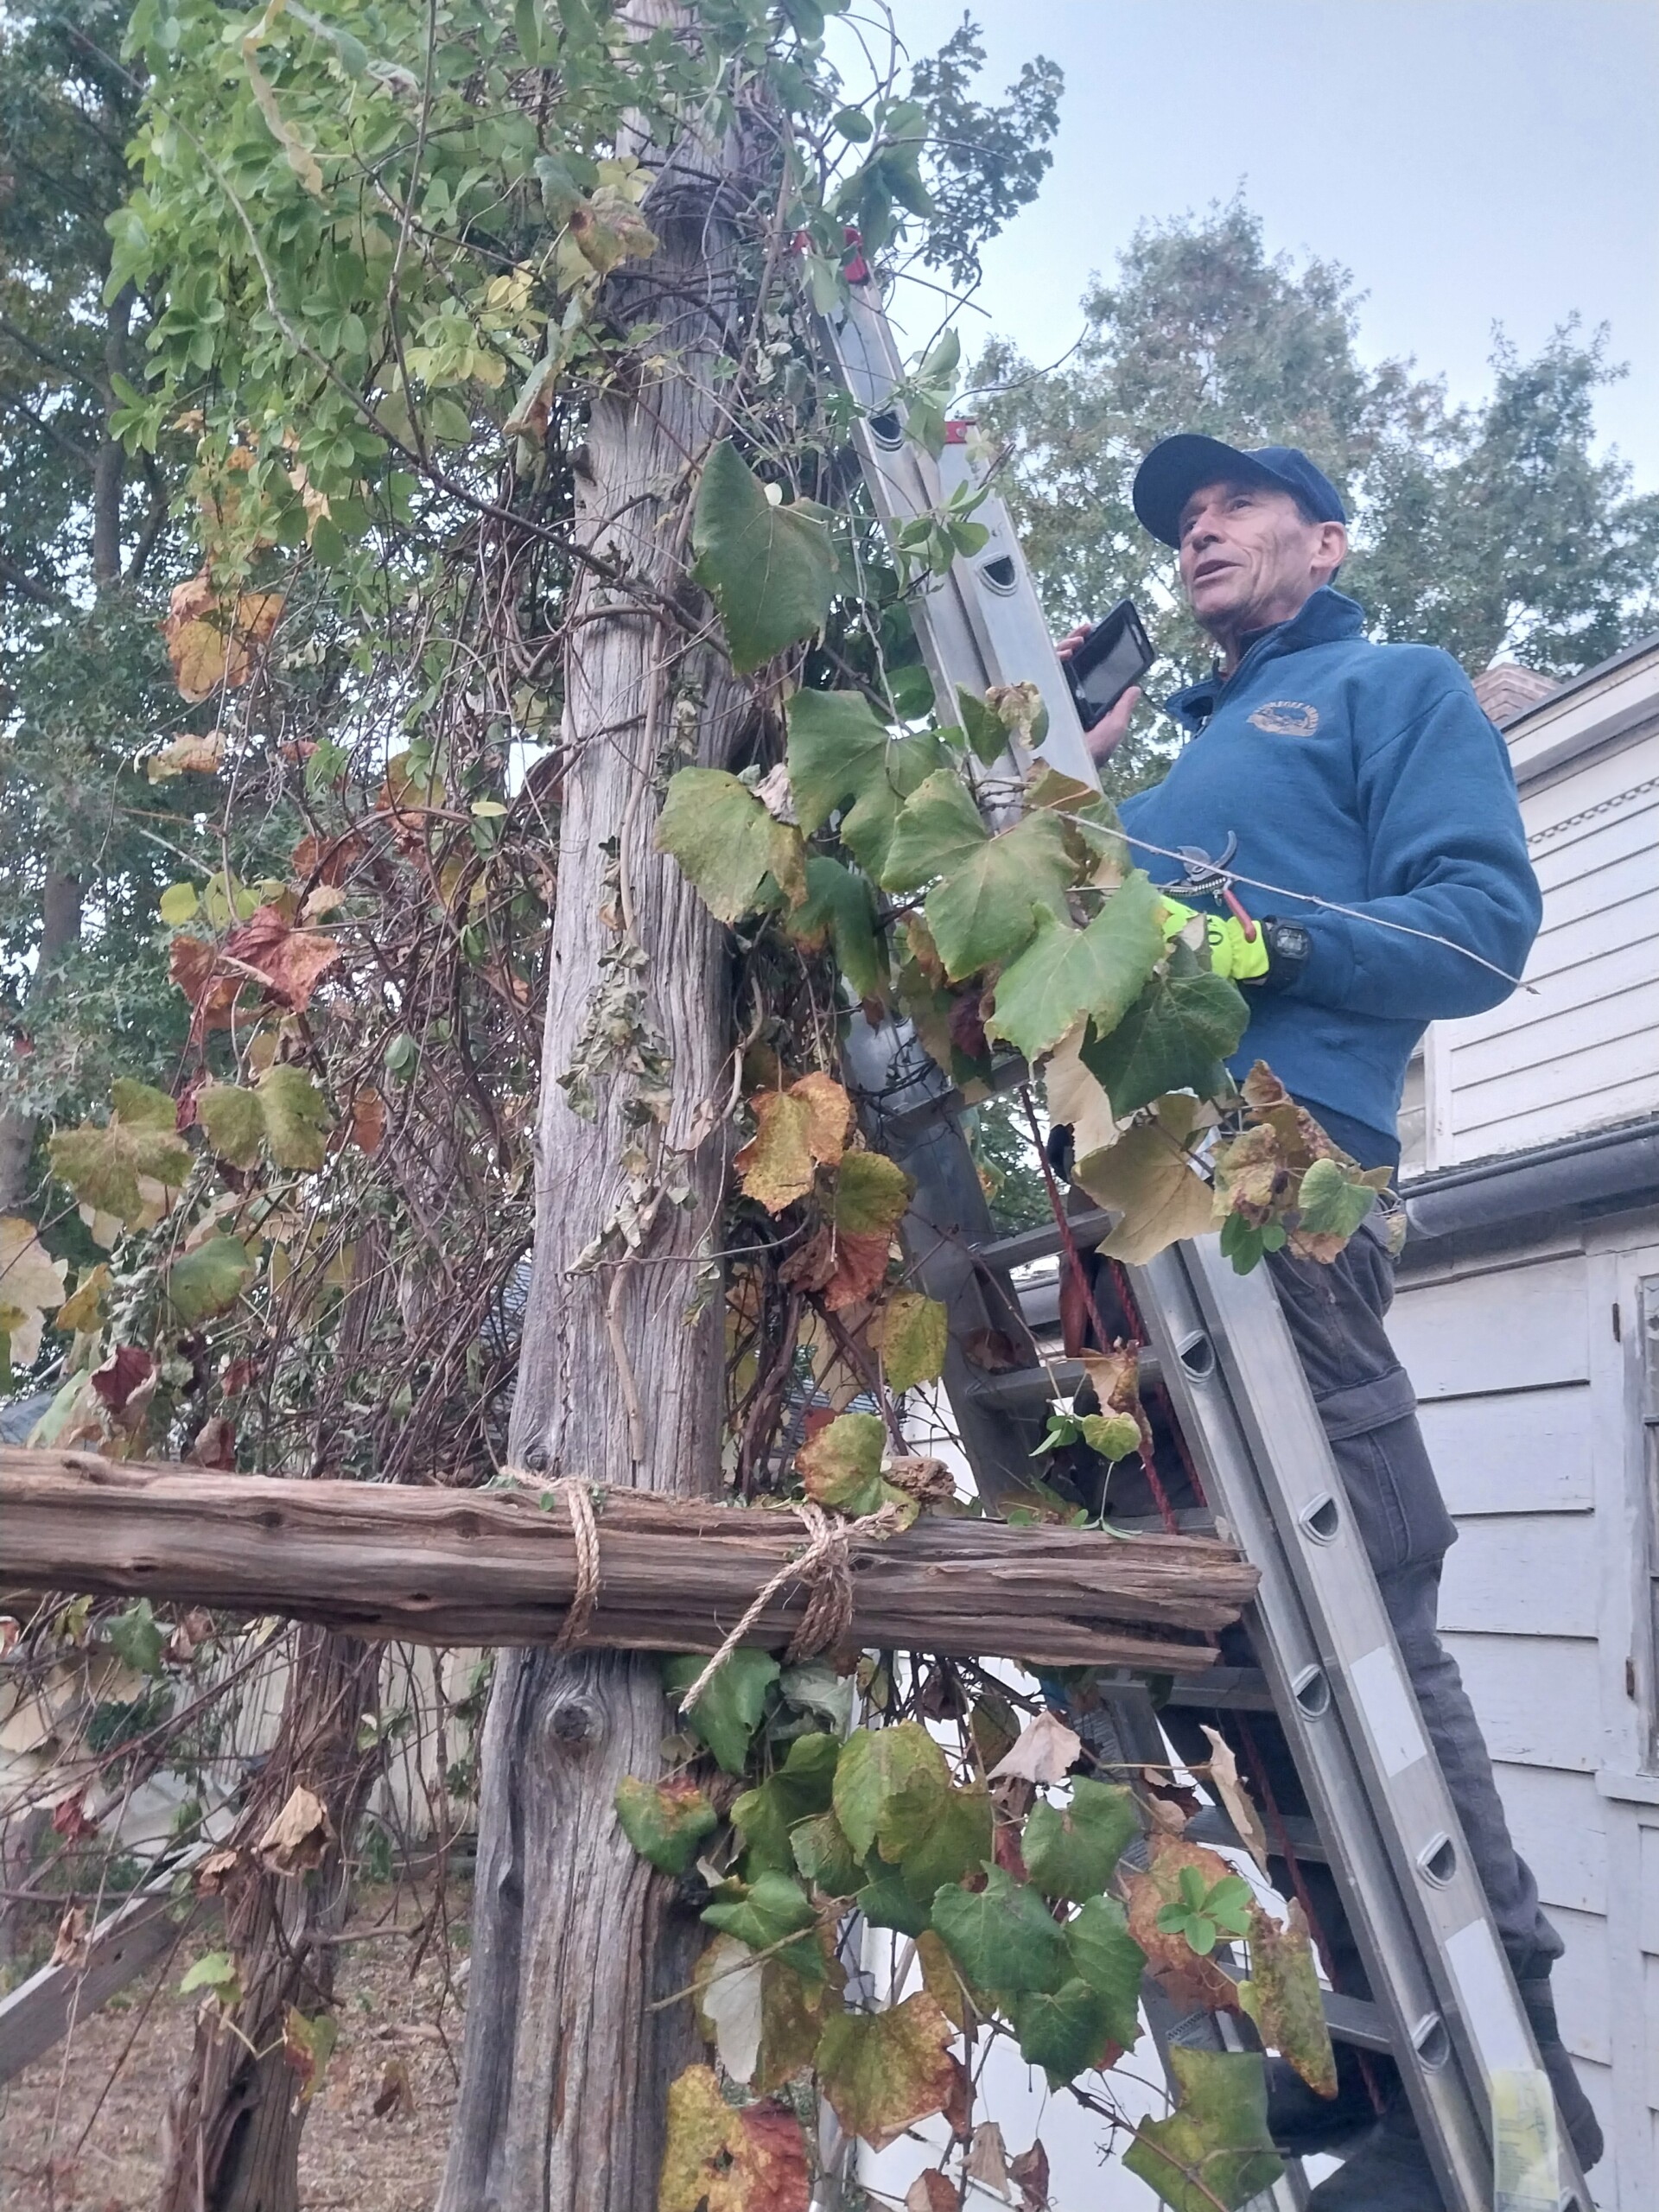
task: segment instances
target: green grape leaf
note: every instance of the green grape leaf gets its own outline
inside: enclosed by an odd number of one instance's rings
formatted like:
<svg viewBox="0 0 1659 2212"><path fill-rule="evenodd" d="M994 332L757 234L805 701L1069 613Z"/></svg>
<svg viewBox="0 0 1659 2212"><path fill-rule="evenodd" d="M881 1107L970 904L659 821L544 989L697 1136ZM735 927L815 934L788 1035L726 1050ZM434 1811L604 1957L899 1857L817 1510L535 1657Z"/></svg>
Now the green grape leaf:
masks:
<svg viewBox="0 0 1659 2212"><path fill-rule="evenodd" d="M156 1619L149 1599L140 1599L106 1623L109 1645L128 1666L141 1675L153 1677L161 1675L168 1633Z"/></svg>
<svg viewBox="0 0 1659 2212"><path fill-rule="evenodd" d="M879 1510L889 1488L881 1477L880 1468L887 1439L886 1427L878 1415L849 1412L827 1423L797 1454L796 1463L808 1496L822 1505L851 1515L862 1516ZM849 1744L862 1739L855 1735Z"/></svg>
<svg viewBox="0 0 1659 2212"><path fill-rule="evenodd" d="M634 1850L663 1872L677 1876L685 1873L696 1859L699 1844L720 1826L719 1816L705 1793L690 1780L676 1777L654 1785L628 1777L618 1787L613 1802L618 1820Z"/></svg>
<svg viewBox="0 0 1659 2212"><path fill-rule="evenodd" d="M1013 2016L1021 2054L1028 2064L1042 2067L1057 2092L1086 2071L1105 2066L1122 2046L1113 2032L1113 2014L1108 2004L1085 1980L1073 1976L1052 1992L1033 1992L1016 2000Z"/></svg>
<svg viewBox="0 0 1659 2212"><path fill-rule="evenodd" d="M950 1790L950 1770L942 1750L921 1723L908 1720L893 1726L856 1729L843 1744L835 1777L833 1805L836 1818L854 1850L863 1859L875 1847L888 1864L896 1863L943 1808Z"/></svg>
<svg viewBox="0 0 1659 2212"><path fill-rule="evenodd" d="M1025 1824L1020 1850L1033 1882L1046 1896L1082 1903L1107 1889L1123 1851L1142 1831L1133 1794L1125 1787L1078 1777L1072 1783L1071 1804L1059 1808L1040 1800L1033 1806Z"/></svg>
<svg viewBox="0 0 1659 2212"><path fill-rule="evenodd" d="M823 627L830 609L836 571L835 552L829 531L820 516L773 502L728 440L715 446L704 462L693 522L694 574L713 595L725 629L734 670L740 675L751 672L798 641L811 637Z"/></svg>
<svg viewBox="0 0 1659 2212"><path fill-rule="evenodd" d="M839 1166L831 1215L836 1229L854 1236L891 1235L906 1211L914 1187L913 1181L896 1162L879 1153L861 1151L846 1154Z"/></svg>
<svg viewBox="0 0 1659 2212"><path fill-rule="evenodd" d="M670 782L656 835L658 849L671 853L717 919L732 925L751 912L775 904L779 892L794 903L805 894L804 849L799 830L778 821L738 778L722 770L691 767L680 770Z"/></svg>
<svg viewBox="0 0 1659 2212"><path fill-rule="evenodd" d="M1249 1016L1243 995L1230 982L1197 968L1178 975L1173 966L1170 974L1153 980L1109 1034L1098 1036L1092 1025L1081 1047L1081 1060L1108 1093L1115 1114L1122 1118L1167 1092L1192 1090L1205 1097L1219 1090L1225 1083L1224 1062L1236 1051Z"/></svg>
<svg viewBox="0 0 1659 2212"><path fill-rule="evenodd" d="M1129 1933L1123 1907L1115 1897L1102 1896L1090 1898L1065 1929L1073 1971L1091 1986L1107 2007L1107 2020L1113 2039L1127 2050L1137 2039L1140 1988L1145 1967L1145 1953Z"/></svg>
<svg viewBox="0 0 1659 2212"><path fill-rule="evenodd" d="M840 1745L837 1738L826 1733L815 1733L795 1739L781 1768L759 1786L740 1796L732 1806L731 1817L744 1840L746 1872L751 1878L766 1869L793 1874L797 1864L790 1840L793 1827L811 1816L827 1814L831 1802L832 1785Z"/></svg>
<svg viewBox="0 0 1659 2212"><path fill-rule="evenodd" d="M767 1871L759 1874L741 1898L715 1900L700 1916L705 1923L762 1952L780 1945L778 1955L804 1979L818 1982L825 1978L826 1964L820 1945L808 1936L817 1929L817 1911L797 1882L781 1872ZM798 1935L804 1939L798 1942L786 1940Z"/></svg>
<svg viewBox="0 0 1659 2212"><path fill-rule="evenodd" d="M252 1168L259 1160L264 1136L264 1116L256 1093L239 1087L213 1083L205 1085L196 1096L195 1115L213 1154L242 1169Z"/></svg>
<svg viewBox="0 0 1659 2212"><path fill-rule="evenodd" d="M959 980L994 963L1009 960L1032 939L1039 910L1058 911L1072 873L1062 826L1052 815L1031 814L972 851L927 893L925 917L950 980Z"/></svg>
<svg viewBox="0 0 1659 2212"><path fill-rule="evenodd" d="M947 764L948 757L938 739L932 733L918 733L890 743L877 771L865 784L839 823L839 836L867 874L878 882L884 882L892 842L901 814L913 794Z"/></svg>
<svg viewBox="0 0 1659 2212"><path fill-rule="evenodd" d="M952 1788L941 1803L925 1809L920 1795L907 1800L901 1796L887 1821L881 1847L884 1857L899 1860L906 1887L919 1902L928 1901L946 1884L957 1884L990 1859L993 1847L993 1817L989 1793L982 1788Z"/></svg>
<svg viewBox="0 0 1659 2212"><path fill-rule="evenodd" d="M173 1262L165 1274L165 1294L170 1323L188 1329L231 1308L255 1272L255 1262L239 1240L217 1235Z"/></svg>
<svg viewBox="0 0 1659 2212"><path fill-rule="evenodd" d="M942 1372L948 1344L948 1311L944 1304L916 1291L897 1290L880 1314L880 1347L885 1379L890 1390L900 1392L937 1380Z"/></svg>
<svg viewBox="0 0 1659 2212"><path fill-rule="evenodd" d="M1318 2094L1334 2098L1338 2088L1336 2065L1312 1948L1299 1904L1291 1904L1289 1925L1281 1928L1253 1904L1249 1921L1251 1978L1240 1986L1241 2002L1260 2031L1263 2043L1280 2052Z"/></svg>
<svg viewBox="0 0 1659 2212"><path fill-rule="evenodd" d="M1334 1159L1317 1159L1303 1174L1297 1205L1301 1231L1348 1239L1357 1230L1376 1205L1377 1189L1358 1179L1358 1172L1347 1170Z"/></svg>
<svg viewBox="0 0 1659 2212"><path fill-rule="evenodd" d="M1024 950L1004 969L996 983L995 1008L986 1025L988 1033L1007 1038L1032 1063L1056 1046L1082 1016L1091 1016L1103 1031L1116 1027L1136 1000L1165 950L1157 915L1161 899L1143 872L1134 870L1089 925L1078 930L1046 909L1037 917L1037 933Z"/></svg>
<svg viewBox="0 0 1659 2212"><path fill-rule="evenodd" d="M278 1063L268 1068L259 1079L256 1090L272 1160L279 1167L309 1172L321 1166L335 1118L323 1094L302 1068Z"/></svg>
<svg viewBox="0 0 1659 2212"><path fill-rule="evenodd" d="M820 950L827 941L832 944L836 968L861 1000L884 999L888 988L887 957L876 938L874 899L868 880L831 857L810 853L805 861L806 897L801 905L785 916L785 926L791 938L811 950Z"/></svg>
<svg viewBox="0 0 1659 2212"><path fill-rule="evenodd" d="M770 1654L745 1645L732 1652L687 1716L686 1721L725 1771L737 1776L744 1771L749 1744L764 1713L766 1692L780 1673L778 1661ZM690 1688L707 1665L707 1656L693 1654L672 1658L664 1663L664 1686L671 1698L677 1700Z"/></svg>
<svg viewBox="0 0 1659 2212"><path fill-rule="evenodd" d="M855 1893L854 1904L871 1926L892 1929L915 1938L930 1926L928 1904L913 1893L901 1872L879 1875Z"/></svg>
<svg viewBox="0 0 1659 2212"><path fill-rule="evenodd" d="M959 683L957 687L957 697L962 728L970 750L982 764L988 766L994 765L1009 747L1009 732L997 712L982 697Z"/></svg>
<svg viewBox="0 0 1659 2212"><path fill-rule="evenodd" d="M831 1810L797 1822L789 1831L789 1843L794 1864L803 1876L824 1894L836 1898L850 1897L865 1884L865 1870Z"/></svg>
<svg viewBox="0 0 1659 2212"><path fill-rule="evenodd" d="M158 1182L169 1191L181 1188L188 1175L193 1154L176 1132L176 1107L168 1095L128 1078L118 1078L111 1086L111 1116L107 1124L87 1123L51 1137L48 1151L53 1173L96 1211L115 1216L130 1228L140 1224L146 1205L138 1186L140 1178Z"/></svg>
<svg viewBox="0 0 1659 2212"><path fill-rule="evenodd" d="M894 825L880 880L886 889L897 893L912 892L938 879L970 858L990 837L973 797L954 768L944 767L932 773L906 799Z"/></svg>
<svg viewBox="0 0 1659 2212"><path fill-rule="evenodd" d="M944 2109L956 2088L956 2069L949 2047L956 2031L934 1999L923 1991L875 2013L843 2012L831 2017L818 2044L815 2063L822 2089L846 2133L859 2135L876 2152L885 2148L922 2119Z"/></svg>
<svg viewBox="0 0 1659 2212"><path fill-rule="evenodd" d="M809 690L798 692L787 705L786 766L791 795L800 827L808 836L820 829L838 809L856 800L884 774L889 752L899 751L868 699L860 692Z"/></svg>
<svg viewBox="0 0 1659 2212"><path fill-rule="evenodd" d="M1077 1417L1077 1425L1084 1442L1090 1448L1112 1462L1122 1459L1137 1450L1142 1440L1140 1427L1134 1416L1125 1413L1108 1415L1090 1414Z"/></svg>
<svg viewBox="0 0 1659 2212"><path fill-rule="evenodd" d="M1264 2062L1257 2053L1211 2051L1171 2044L1166 2059L1179 2093L1178 2108L1165 2120L1142 2120L1123 2161L1125 2168L1147 2184L1175 2212L1215 2212L1218 2203L1229 2212L1269 2188L1284 2170L1268 2134Z"/></svg>
<svg viewBox="0 0 1659 2212"><path fill-rule="evenodd" d="M1058 1989L1071 1970L1065 1936L1032 1885L1015 1883L1004 1868L993 1866L988 1872L986 1887L977 1894L956 1886L941 1889L932 1902L931 1921L970 1986L1004 2004L1026 1993Z"/></svg>

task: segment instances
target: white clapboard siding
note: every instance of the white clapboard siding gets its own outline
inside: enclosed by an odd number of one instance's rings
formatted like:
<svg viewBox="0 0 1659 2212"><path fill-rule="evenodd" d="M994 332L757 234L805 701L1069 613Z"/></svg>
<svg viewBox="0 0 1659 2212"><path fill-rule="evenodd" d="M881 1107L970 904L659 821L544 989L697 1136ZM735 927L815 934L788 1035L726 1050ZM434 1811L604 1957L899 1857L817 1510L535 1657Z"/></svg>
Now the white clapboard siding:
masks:
<svg viewBox="0 0 1659 2212"><path fill-rule="evenodd" d="M1470 1633L1559 1637L1593 1640L1599 1630L1600 1575L1594 1516L1588 1511L1548 1517L1515 1514L1471 1520L1446 1560L1439 1616L1443 1629ZM1548 1572L1540 1573L1541 1560L1548 1556Z"/></svg>
<svg viewBox="0 0 1659 2212"><path fill-rule="evenodd" d="M1389 1320L1389 1334L1424 1402L1582 1382L1589 1375L1585 1261L1582 1255L1573 1254L1535 1263L1507 1266L1401 1290Z"/></svg>
<svg viewBox="0 0 1659 2212"><path fill-rule="evenodd" d="M1419 1420L1448 1509L1459 1522L1484 1515L1561 1515L1590 1507L1594 1495L1590 1452L1594 1400L1587 1382L1491 1395L1475 1395L1419 1405ZM1549 1530L1536 1530L1539 1541L1548 1542Z"/></svg>
<svg viewBox="0 0 1659 2212"><path fill-rule="evenodd" d="M1580 1913L1557 1907L1548 1915L1567 1944L1566 1955L1553 1967L1551 1980L1564 2043L1575 2058L1606 2069L1612 2061L1611 2024L1606 1999L1609 1959L1606 1921L1599 1916ZM1629 2212L1636 2212L1639 2199L1630 2203Z"/></svg>
<svg viewBox="0 0 1659 2212"><path fill-rule="evenodd" d="M1457 1662L1495 1760L1592 1775L1602 1764L1598 1646L1593 1641L1531 1635L1447 1635L1445 1640Z"/></svg>
<svg viewBox="0 0 1659 2212"><path fill-rule="evenodd" d="M1605 1908L1609 1878L1607 1806L1588 1776L1517 1764L1499 1764L1494 1769L1515 1844L1534 1872L1546 1908L1599 1915Z"/></svg>
<svg viewBox="0 0 1659 2212"><path fill-rule="evenodd" d="M1552 831L1533 850L1544 902L1543 924L1526 969L1528 988L1484 1014L1440 1026L1440 1166L1487 1158L1618 1125L1659 1110L1659 792L1634 790L1659 773L1659 681L1655 681L1652 714L1643 724L1522 785L1522 810L1529 836ZM1510 734L1523 760L1528 716ZM1608 811L1572 821L1607 801Z"/></svg>

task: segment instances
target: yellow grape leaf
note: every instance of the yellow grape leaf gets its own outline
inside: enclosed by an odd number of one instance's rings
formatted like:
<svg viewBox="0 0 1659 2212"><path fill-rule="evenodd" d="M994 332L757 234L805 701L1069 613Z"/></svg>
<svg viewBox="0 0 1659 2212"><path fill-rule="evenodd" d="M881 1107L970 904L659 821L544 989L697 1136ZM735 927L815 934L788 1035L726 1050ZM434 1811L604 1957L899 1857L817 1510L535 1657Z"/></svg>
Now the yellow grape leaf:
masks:
<svg viewBox="0 0 1659 2212"><path fill-rule="evenodd" d="M18 1217L0 1217L0 1334L9 1338L12 1363L28 1366L39 1352L42 1325L47 1309L58 1309L64 1302L65 1263L53 1260L38 1241L33 1224Z"/></svg>
<svg viewBox="0 0 1659 2212"><path fill-rule="evenodd" d="M810 1145L813 1115L810 1102L788 1092L772 1092L757 1096L749 1103L758 1125L756 1135L736 1154L735 1164L745 1193L774 1215L807 1194L812 1187L817 1168Z"/></svg>
<svg viewBox="0 0 1659 2212"><path fill-rule="evenodd" d="M278 592L249 591L232 597L215 589L206 568L172 591L168 613L161 626L177 689L192 703L207 699L220 688L237 689L247 682L257 653L270 641L283 611L285 595Z"/></svg>
<svg viewBox="0 0 1659 2212"><path fill-rule="evenodd" d="M948 1339L948 1314L944 1305L918 1292L901 1289L894 1294L872 1325L869 1333L872 1342L879 1344L887 1387L897 1393L938 1379L942 1371Z"/></svg>
<svg viewBox="0 0 1659 2212"><path fill-rule="evenodd" d="M1288 1925L1281 1929L1259 1906L1252 1907L1249 1938L1251 1978L1240 1986L1240 1998L1268 2046L1277 2050L1318 2094L1334 2099L1338 2088L1334 2054L1324 2012L1320 1986L1306 1922L1299 1904L1291 1902Z"/></svg>
<svg viewBox="0 0 1659 2212"><path fill-rule="evenodd" d="M1192 1165L1186 1147L1199 1121L1200 1101L1177 1092L1157 1100L1153 1119L1136 1124L1108 1149L1077 1159L1072 1178L1099 1205L1121 1212L1123 1217L1100 1249L1127 1264L1141 1265L1174 1242L1205 1233L1212 1224L1214 1195L1210 1185Z"/></svg>
<svg viewBox="0 0 1659 2212"><path fill-rule="evenodd" d="M885 2148L920 2120L943 2110L953 2090L955 2076L950 2048L956 2030L932 1996L923 1991L884 2011L870 2013L843 2012L830 2020L819 2043L816 2062L822 2090L846 2133L861 2136L876 2152Z"/></svg>
<svg viewBox="0 0 1659 2212"><path fill-rule="evenodd" d="M815 1158L824 1166L836 1166L841 1160L853 1122L852 1102L844 1088L828 1074L814 1071L791 1085L790 1096L807 1101L810 1114L807 1141Z"/></svg>
<svg viewBox="0 0 1659 2212"><path fill-rule="evenodd" d="M66 1332L88 1332L100 1326L104 1318L104 1296L111 1282L109 1266L101 1262L82 1273L74 1293L66 1301L54 1318L54 1326Z"/></svg>
<svg viewBox="0 0 1659 2212"><path fill-rule="evenodd" d="M873 1152L855 1152L841 1161L832 1214L837 1229L854 1236L889 1235L897 1226L907 1209L914 1185L911 1177L893 1160Z"/></svg>
<svg viewBox="0 0 1659 2212"><path fill-rule="evenodd" d="M187 772L215 774L223 762L224 731L216 729L205 734L188 734L175 740L157 753L148 757L144 763L148 779L152 784L164 781ZM175 918L163 912L163 919ZM192 911L195 902L192 893ZM176 918L188 918L188 913Z"/></svg>
<svg viewBox="0 0 1659 2212"><path fill-rule="evenodd" d="M770 2097L736 2109L726 2104L713 2069L699 2064L687 2069L669 2087L667 2133L657 2212L807 2212L810 2189L805 2142L799 2120L787 2104Z"/></svg>

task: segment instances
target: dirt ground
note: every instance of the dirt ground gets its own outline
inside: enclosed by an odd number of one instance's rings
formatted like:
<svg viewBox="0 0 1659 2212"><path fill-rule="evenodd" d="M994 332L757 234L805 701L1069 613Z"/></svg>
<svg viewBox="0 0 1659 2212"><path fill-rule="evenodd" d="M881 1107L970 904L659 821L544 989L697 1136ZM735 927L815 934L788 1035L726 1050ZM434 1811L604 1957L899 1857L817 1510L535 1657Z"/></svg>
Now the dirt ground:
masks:
<svg viewBox="0 0 1659 2212"><path fill-rule="evenodd" d="M336 1986L340 2036L302 2138L301 2212L431 2212L441 2177L455 2090L464 2009L453 1989L446 1998L439 1935L411 1976L409 1929L431 1902L429 1893L367 1891L348 1925ZM214 1945L213 1927L200 1921L186 1933L174 1960L131 1985L35 2066L0 2088L0 2203L6 2212L152 2212L161 2177L161 2120L168 2088L191 2045L195 1998L176 1994L187 1965ZM452 1969L464 1959L470 1891L453 1878L448 1886L448 1954Z"/></svg>

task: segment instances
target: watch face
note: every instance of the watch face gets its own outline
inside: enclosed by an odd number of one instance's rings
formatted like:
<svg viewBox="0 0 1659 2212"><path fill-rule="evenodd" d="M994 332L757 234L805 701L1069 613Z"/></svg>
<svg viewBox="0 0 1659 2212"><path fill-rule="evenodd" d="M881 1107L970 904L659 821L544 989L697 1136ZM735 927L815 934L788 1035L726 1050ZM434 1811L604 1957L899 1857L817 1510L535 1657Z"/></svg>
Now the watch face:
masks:
<svg viewBox="0 0 1659 2212"><path fill-rule="evenodd" d="M1281 922L1276 925L1273 935L1272 950L1287 959L1299 960L1306 957L1310 948L1307 931L1300 925Z"/></svg>

